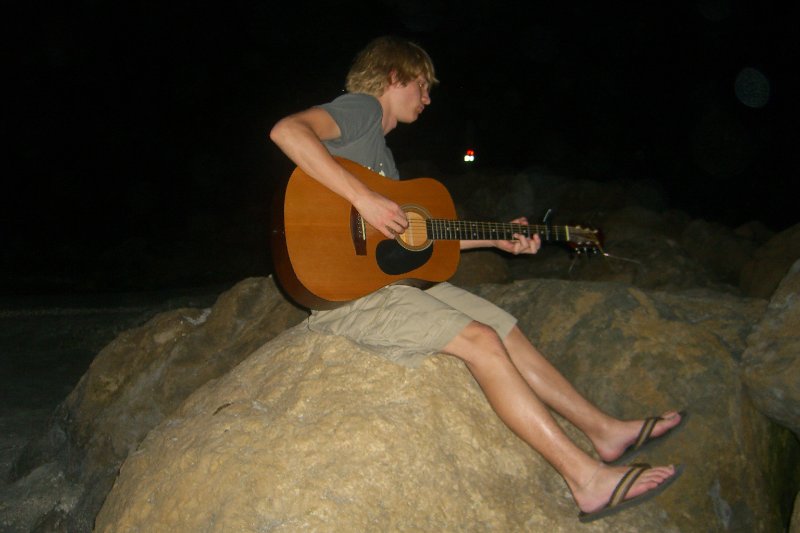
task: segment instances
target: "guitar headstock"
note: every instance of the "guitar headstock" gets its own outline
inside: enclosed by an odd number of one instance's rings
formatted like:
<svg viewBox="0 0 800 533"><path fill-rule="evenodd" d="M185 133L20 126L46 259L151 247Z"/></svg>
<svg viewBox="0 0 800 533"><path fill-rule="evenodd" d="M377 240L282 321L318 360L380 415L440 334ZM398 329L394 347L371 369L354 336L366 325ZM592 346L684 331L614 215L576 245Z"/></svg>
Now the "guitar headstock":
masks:
<svg viewBox="0 0 800 533"><path fill-rule="evenodd" d="M567 245L579 255L584 254L588 255L593 254L604 254L603 247L603 239L602 232L596 229L586 228L579 226L567 226L568 234Z"/></svg>

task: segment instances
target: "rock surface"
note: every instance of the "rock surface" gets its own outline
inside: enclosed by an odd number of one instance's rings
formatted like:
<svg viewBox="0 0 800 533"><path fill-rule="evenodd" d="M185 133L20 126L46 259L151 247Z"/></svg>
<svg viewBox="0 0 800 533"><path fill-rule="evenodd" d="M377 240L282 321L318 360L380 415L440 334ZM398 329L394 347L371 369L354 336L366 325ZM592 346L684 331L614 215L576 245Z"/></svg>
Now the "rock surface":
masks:
<svg viewBox="0 0 800 533"><path fill-rule="evenodd" d="M754 403L761 411L782 425L788 427L800 438L800 259L791 268L771 298L767 311L755 331L748 340L749 346L743 357L743 380Z"/></svg>
<svg viewBox="0 0 800 533"><path fill-rule="evenodd" d="M795 260L800 259L800 223L774 235L763 224L753 221L733 230L719 224L691 218L687 213L668 209L664 193L657 184L642 180L635 182L616 181L600 183L570 178L535 169L515 174L496 174L489 180L479 173L444 180L455 199L460 217L478 220L508 220L524 214L533 222L540 222L549 208L557 208L548 221L558 225L568 224L600 229L605 237L605 250L610 257L590 261L578 260L557 245L545 248L535 261L507 257L511 279L548 278L578 280L620 281L648 289L681 290L698 287L768 299ZM479 271L473 258L471 272ZM500 207L507 209L498 214Z"/></svg>
<svg viewBox="0 0 800 533"><path fill-rule="evenodd" d="M757 249L751 259L742 268L739 284L745 294L755 297L769 298L785 276L789 268L800 256L800 224L797 224L772 237L767 243Z"/></svg>
<svg viewBox="0 0 800 533"><path fill-rule="evenodd" d="M29 443L13 466L11 479L18 482L8 489L0 510L10 513L28 495L21 489L32 477L50 471L48 486L58 487L59 498L54 502L42 497L39 511L44 514L33 523L30 515L20 514L4 524L11 531L48 530L46 523L64 523L62 531L91 531L93 519L107 494L122 462L152 428L183 403L188 395L207 382L223 375L268 340L307 315L282 298L271 278L253 278L243 281L219 297L213 307L202 309L179 309L159 314L143 326L123 332L99 353L78 384L56 411L46 435Z"/></svg>
<svg viewBox="0 0 800 533"><path fill-rule="evenodd" d="M667 382L670 371L682 378L669 385L679 389L684 386L684 374L697 366L674 353L718 350L698 343L696 326L701 325L723 345L719 357L708 363L704 375L690 375L691 386L708 393L696 401L704 406L718 397L732 397L728 415L712 419L709 430L736 437L740 454L756 454L764 472L788 472L795 448L786 442L783 430L754 414L731 375L739 371L759 409L796 432L796 358L791 356L792 288L779 303L774 297L764 321L760 320L768 301L741 299L743 293L768 298L793 261L800 257L798 225L775 236L754 223L732 231L720 226L697 221L680 212L665 211L657 196L645 188L631 189L627 200L604 195L596 187L593 194L572 196L572 183L546 178L572 211L559 213L563 219L592 222L605 230L606 250L612 257L574 258L558 246L545 247L535 258L506 256L488 251L466 253L454 280L488 296L519 316L533 338L587 394L612 412L624 416L645 416L635 405L682 406L686 391L658 396L648 380ZM200 386L220 377L287 326L302 320L304 313L286 302L267 279L252 279L240 284L209 309L184 309L160 315L144 327L125 332L103 350L75 390L54 414L48 433L29 444L12 466L13 484L0 488L0 529L11 531L88 531L122 463L148 433ZM756 513L747 505L732 504L727 487L734 475L719 464L720 481L695 495L697 502L711 496L720 527L743 523L736 513ZM520 283L504 285L484 285L532 278L617 282L596 284L604 314L585 301L575 302L569 284ZM798 487L786 476L777 475L758 489L765 491L765 500L785 514ZM468 218L482 218L499 200L473 193L463 196ZM526 189L524 174L507 178L538 199L542 192L541 178ZM593 378L601 374L630 387L609 387ZM675 367L653 368L650 351ZM744 357L742 339L760 322ZM620 329L625 320L632 324L622 334ZM593 351L598 338L603 350ZM756 435L768 435L757 444ZM739 269L739 288L734 282Z"/></svg>
<svg viewBox="0 0 800 533"><path fill-rule="evenodd" d="M229 373L199 388L177 411L157 425L126 462L96 521L96 531L189 531L400 530L573 531L578 526L573 505L561 478L499 422L463 364L445 356L433 357L416 370L396 366L343 340L314 334L299 325L260 347ZM588 397L619 417L644 416L677 406L688 410L692 417L685 429L642 459L653 463L680 462L687 470L676 486L653 501L591 526L596 531L644 531L658 524L659 531L693 531L702 523L704 531L777 531L788 521L788 509L779 504L798 476L785 465L797 465L797 442L789 432L773 424L751 406L740 382L738 362L745 349L747 335L763 313L766 302L715 293L673 294L645 291L620 284L533 280L504 285L484 285L478 290L518 315L521 326L554 362ZM568 424L565 429L585 448L588 442Z"/></svg>

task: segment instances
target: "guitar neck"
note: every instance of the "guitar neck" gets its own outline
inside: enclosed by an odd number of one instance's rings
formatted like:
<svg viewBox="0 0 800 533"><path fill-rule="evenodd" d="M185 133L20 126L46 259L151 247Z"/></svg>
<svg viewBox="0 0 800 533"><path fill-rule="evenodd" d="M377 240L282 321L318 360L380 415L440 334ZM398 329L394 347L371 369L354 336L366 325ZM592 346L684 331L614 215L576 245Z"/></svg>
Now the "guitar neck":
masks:
<svg viewBox="0 0 800 533"><path fill-rule="evenodd" d="M430 219L426 221L428 237L434 240L513 240L513 234L523 235L529 238L537 233L543 242L570 242L570 227L550 225L484 222L438 219Z"/></svg>

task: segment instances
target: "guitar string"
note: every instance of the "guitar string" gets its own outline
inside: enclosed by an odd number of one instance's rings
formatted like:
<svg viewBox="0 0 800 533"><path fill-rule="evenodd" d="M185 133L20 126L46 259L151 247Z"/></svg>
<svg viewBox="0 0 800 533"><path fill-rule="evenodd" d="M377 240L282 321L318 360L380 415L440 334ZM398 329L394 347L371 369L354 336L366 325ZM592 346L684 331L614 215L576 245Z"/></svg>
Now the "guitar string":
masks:
<svg viewBox="0 0 800 533"><path fill-rule="evenodd" d="M409 221L410 224L419 225L438 225L448 227L468 227L495 228L507 228L516 229L531 228L537 231L548 231L559 232L564 231L568 228L573 231L583 231L595 233L595 231L578 227L564 226L551 226L528 224L504 223L482 222L460 221L455 221L443 219L438 219L416 220Z"/></svg>
<svg viewBox="0 0 800 533"><path fill-rule="evenodd" d="M424 238L435 241L477 240L503 240L516 241L513 235L503 234L488 234L451 232L424 232ZM581 247L586 248L603 249L599 239L591 237L577 238L559 234L559 235L550 234L549 236L544 235L540 235L550 242L562 242ZM531 234L526 236L530 238Z"/></svg>
<svg viewBox="0 0 800 533"><path fill-rule="evenodd" d="M580 231L592 233L596 233L598 231L576 226L551 226L536 224L506 223L492 222L468 221L464 221L445 219L413 219L409 221L412 224L419 224L423 225L430 224L449 225L458 227L471 226L490 227L529 228L533 228L539 231L543 231L547 230L554 231L560 231L569 229L571 231Z"/></svg>
<svg viewBox="0 0 800 533"><path fill-rule="evenodd" d="M562 240L585 243L597 243L597 231L580 227L560 226L550 226L535 224L505 223L453 220L445 219L412 219L409 223L409 227L415 232L419 231L430 232L433 239L442 239L443 234L446 237L470 238L474 239L500 237L511 239L515 233L531 237L534 232L551 240Z"/></svg>
<svg viewBox="0 0 800 533"><path fill-rule="evenodd" d="M455 221L440 219L430 219L428 220L413 220L409 221L409 226L424 227L446 228L460 230L465 228L472 229L510 231L520 233L524 233L533 230L537 233L545 232L558 233L590 233L595 234L596 230L590 230L578 227L560 226L528 225L524 224L508 223L477 222L463 221Z"/></svg>

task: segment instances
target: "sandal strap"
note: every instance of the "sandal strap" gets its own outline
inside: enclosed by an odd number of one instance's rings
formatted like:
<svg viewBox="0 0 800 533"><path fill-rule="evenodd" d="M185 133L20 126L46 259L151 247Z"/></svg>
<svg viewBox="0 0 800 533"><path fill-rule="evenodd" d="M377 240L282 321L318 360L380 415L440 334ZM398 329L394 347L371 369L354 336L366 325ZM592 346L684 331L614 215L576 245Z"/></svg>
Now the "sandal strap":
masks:
<svg viewBox="0 0 800 533"><path fill-rule="evenodd" d="M650 417L646 419L634 444L632 449L635 450L640 448L643 444L649 440L652 433L657 423L662 420L662 417Z"/></svg>
<svg viewBox="0 0 800 533"><path fill-rule="evenodd" d="M623 502L629 491L640 476L647 470L651 468L650 464L641 463L632 465L630 469L625 473L620 481L615 488L607 505L607 508L611 508L616 506Z"/></svg>

